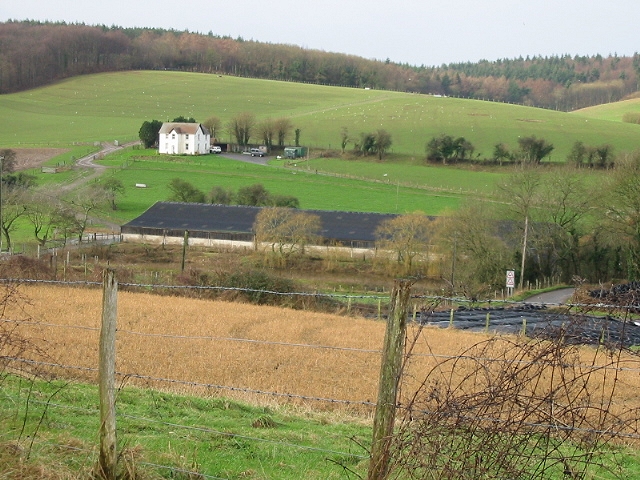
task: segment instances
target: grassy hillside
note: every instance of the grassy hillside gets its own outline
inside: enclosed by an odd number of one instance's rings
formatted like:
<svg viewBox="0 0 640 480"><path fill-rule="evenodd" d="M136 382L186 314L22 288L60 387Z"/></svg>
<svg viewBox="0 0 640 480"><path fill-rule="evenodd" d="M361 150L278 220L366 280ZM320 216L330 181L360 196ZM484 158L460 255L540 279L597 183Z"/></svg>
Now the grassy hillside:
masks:
<svg viewBox="0 0 640 480"><path fill-rule="evenodd" d="M612 121L622 122L625 113L635 113L640 114L640 97L628 100L617 102L581 109L574 112L575 114L593 119L607 120ZM637 131L640 127L636 126Z"/></svg>
<svg viewBox="0 0 640 480"><path fill-rule="evenodd" d="M574 114L504 104L383 91L322 86L212 75L157 71L141 71L91 75L71 78L52 86L0 97L0 116L8 120L0 133L0 146L41 145L68 145L74 142L119 141L136 140L141 123L149 119L168 120L180 115L191 116L201 121L212 115L220 117L224 123L236 113L246 111L255 113L258 118L289 116L302 132L301 143L312 147L338 148L341 127L346 127L354 138L362 132L385 128L393 135L392 153L422 158L427 140L442 133L465 137L476 146L476 154L489 158L496 143L503 142L515 147L519 136L535 135L555 144L552 160L563 161L573 142L580 140L587 144L611 143L618 151L634 149L636 145L637 129L635 125L607 122ZM231 140L223 133L222 141Z"/></svg>

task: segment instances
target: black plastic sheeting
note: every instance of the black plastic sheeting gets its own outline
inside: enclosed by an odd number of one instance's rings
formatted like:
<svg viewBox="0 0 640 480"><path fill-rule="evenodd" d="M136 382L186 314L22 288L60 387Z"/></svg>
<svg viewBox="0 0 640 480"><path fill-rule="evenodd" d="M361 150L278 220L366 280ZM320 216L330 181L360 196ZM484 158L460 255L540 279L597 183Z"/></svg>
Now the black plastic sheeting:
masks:
<svg viewBox="0 0 640 480"><path fill-rule="evenodd" d="M489 332L521 334L524 326L528 337L555 339L564 336L565 342L572 344L605 345L612 347L630 347L640 345L640 326L631 321L622 321L609 316L601 317L582 315L572 315L548 311L544 307L526 306L517 308L466 308L454 310L453 323L450 322L450 311L434 312L423 311L418 313L416 320L425 325L436 326L444 328L451 326L458 329L482 332L486 330L487 314L489 315Z"/></svg>

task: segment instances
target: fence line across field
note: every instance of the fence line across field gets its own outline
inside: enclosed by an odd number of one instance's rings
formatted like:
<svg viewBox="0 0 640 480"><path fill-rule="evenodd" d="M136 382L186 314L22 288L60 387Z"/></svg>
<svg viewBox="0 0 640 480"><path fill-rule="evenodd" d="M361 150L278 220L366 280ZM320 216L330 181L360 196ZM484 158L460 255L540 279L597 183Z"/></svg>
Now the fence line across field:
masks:
<svg viewBox="0 0 640 480"><path fill-rule="evenodd" d="M224 385L190 381L152 376L117 371L114 373L124 381L128 379L136 379L148 382L152 382L176 384L184 386L241 393L255 395L261 395L296 400L319 402L331 404L349 405L375 407L376 403L369 401L348 400L323 397L319 397L282 392L269 391ZM6 360L14 361L18 363L23 363L28 365L62 369L67 370L76 370L86 372L98 373L99 369L95 367L87 367L59 364L51 362L42 362L16 357L5 357Z"/></svg>
<svg viewBox="0 0 640 480"><path fill-rule="evenodd" d="M332 403L352 404L357 405L375 406L375 402L357 402L317 397L304 396L274 392L267 392L256 390L222 386L218 385L146 376L117 372L118 376L126 378L137 378L145 380L174 383L190 386L236 390L245 393L262 394L313 401L326 401ZM640 439L640 434L575 427L566 425L562 426L539 423L527 423L528 427L546 429L551 428L586 433L603 434L631 439ZM14 361L66 369L74 369L97 372L97 368L71 366L45 362L38 362L17 358L8 358ZM188 429L203 430L210 430L196 427L168 422L162 422L144 417L121 414L124 417L159 423ZM76 410L94 414L94 410L73 406L35 400L29 400L33 403ZM497 423L503 422L502 419L493 417L468 416L464 417L471 420L480 420L484 422ZM412 411L417 414L432 414L433 412L419 409ZM342 453L346 455L359 456L350 453L321 450L329 453ZM322 450L314 447L296 446L305 449ZM399 403L396 408L403 410L409 409ZM280 444L283 443L262 439L258 440ZM225 432L221 432L226 436L236 436ZM18 400L20 398L8 396ZM239 437L256 439L252 437L245 437Z"/></svg>
<svg viewBox="0 0 640 480"><path fill-rule="evenodd" d="M406 325L409 317L411 300L420 298L440 301L448 297L434 296L410 296L412 280L396 280L391 297L383 296L321 294L305 292L279 292L229 287L199 286L184 286L122 283L122 287L133 288L215 290L232 290L265 293L290 296L298 295L343 298L389 299L390 310L388 318L380 372L378 402L356 402L317 397L311 397L210 384L173 380L134 374L125 374L116 371L116 339L118 283L114 269L104 269L102 284L95 282L34 281L40 283L68 285L103 285L102 324L100 330L98 378L100 402L100 447L99 462L100 472L106 480L115 480L118 463L116 437L116 377L144 380L151 382L166 382L245 393L277 395L286 398L338 403L366 405L375 407L372 444L369 459L369 479L379 478L388 469L388 444L393 433L393 427L398 408L403 408L398 402L398 389L402 371L401 359L406 357L405 345ZM221 432L203 427L191 427L120 413L121 417L217 434ZM310 347L309 345L280 342L267 342L221 337L197 336L198 339L233 341L248 341L252 343L265 343L283 346ZM606 433L615 436L636 439L640 438L636 432L630 433L593 429L585 432L600 435ZM133 331L123 331L124 334L181 339L195 339L195 337L159 334L145 334ZM558 425L547 425L540 422L523 425L531 428L558 429ZM500 418L470 416L471 419L492 423L501 422ZM96 369L47 364L51 367L72 368L95 372ZM582 432L586 431L571 425L563 425L564 430ZM252 437L238 436L244 440L263 441ZM297 445L276 442L280 445L302 447ZM468 356L450 356L454 359L472 357ZM433 412L413 410L417 413L429 414ZM366 350L367 353L381 353L376 350ZM414 307L414 320L417 311ZM13 283L32 283L17 281ZM333 454L341 452L326 451Z"/></svg>
<svg viewBox="0 0 640 480"><path fill-rule="evenodd" d="M277 296L291 296L354 300L377 300L381 301L390 299L390 295L345 294L313 292L287 292L239 287L234 287L203 285L180 285L120 282L119 287L136 288L147 290L183 290L206 291L232 291L250 293L259 293ZM524 306L555 307L562 307L568 309L579 309L628 310L640 309L640 305L636 304L620 305L605 303L566 303L544 302L528 302L524 300L494 299L488 298L484 299L439 295L422 295L416 294L409 297L413 300L427 300L436 304L448 304L495 305ZM45 284L67 286L78 286L101 287L103 282L89 281L77 281L7 278L0 278L0 283L23 284Z"/></svg>
<svg viewBox="0 0 640 480"><path fill-rule="evenodd" d="M308 344L272 341L233 337L174 335L176 334L149 333L133 331L119 328L117 333L153 338L163 338L181 340L202 340L235 342L259 345L266 345L340 351L373 354L382 354L382 349L362 349L329 345ZM521 360L513 360L502 358L480 357L469 355L452 355L418 352L411 352L408 357L431 358L445 360L465 359L491 363L495 362L510 363L515 363L523 365L532 365L539 364L541 362ZM0 323L11 323L19 325L28 325L44 327L78 329L98 332L100 328L77 325L69 325L23 320L0 319ZM595 365L581 364L577 367L588 369L596 369L618 371L640 372L640 367L624 367L599 364ZM119 372L122 376L126 374Z"/></svg>
<svg viewBox="0 0 640 480"><path fill-rule="evenodd" d="M331 345L309 344L296 343L261 340L247 338L200 335L195 336L159 333L149 333L123 329L118 328L118 333L153 338L162 338L186 340L202 340L235 342L262 345L288 346L292 347L339 351L367 353L373 354L381 353L381 349L363 349ZM418 352L412 352L411 357L428 357L440 359L462 359L466 358L479 361L494 362L504 362L525 364L536 363L528 361L485 357L481 358L467 355L452 355ZM0 323L11 323L56 328L63 328L94 331L98 331L99 327L94 327L79 325L67 325L27 320L16 320L4 318L0 319ZM640 371L640 368L625 367L604 365L580 365L584 368L595 368L620 371Z"/></svg>

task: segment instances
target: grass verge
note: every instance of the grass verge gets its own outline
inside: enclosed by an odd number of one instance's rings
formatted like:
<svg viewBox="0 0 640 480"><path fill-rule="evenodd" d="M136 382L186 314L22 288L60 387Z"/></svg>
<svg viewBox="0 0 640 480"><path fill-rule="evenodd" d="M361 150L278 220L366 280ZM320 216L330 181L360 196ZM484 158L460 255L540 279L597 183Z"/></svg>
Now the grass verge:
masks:
<svg viewBox="0 0 640 480"><path fill-rule="evenodd" d="M200 398L122 386L117 397L118 447L122 455L121 468L138 471L138 478L201 478L196 475L188 476L187 471L219 478L280 479L330 479L345 478L342 471L346 468L363 473L366 469L366 446L370 440L370 428L361 420L349 419L333 414L319 414L301 409L293 410L282 407L256 407L222 398ZM81 478L89 475L97 459L99 419L97 386L61 381L28 380L11 375L4 378L0 400L1 411L0 458L5 471L21 472L21 478Z"/></svg>

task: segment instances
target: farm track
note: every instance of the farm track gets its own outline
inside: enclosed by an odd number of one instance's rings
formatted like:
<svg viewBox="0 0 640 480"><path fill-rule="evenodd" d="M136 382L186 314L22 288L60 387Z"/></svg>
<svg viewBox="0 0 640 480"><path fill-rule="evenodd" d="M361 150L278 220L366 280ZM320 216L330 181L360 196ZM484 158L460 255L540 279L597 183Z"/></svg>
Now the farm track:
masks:
<svg viewBox="0 0 640 480"><path fill-rule="evenodd" d="M107 155L123 149L141 143L138 141L116 146L108 143L103 143L100 151L99 152L84 156L76 161L76 166L94 170L90 175L79 178L60 188L61 193L66 193L78 188L104 173L107 167L93 163L98 159L102 158Z"/></svg>
<svg viewBox="0 0 640 480"><path fill-rule="evenodd" d="M76 161L76 167L93 171L87 175L77 178L71 182L59 188L59 195L63 195L81 187L104 173L107 167L93 163L98 159L102 158L107 155L123 149L141 143L138 141L120 145L115 145L107 143L103 143L100 151L83 157ZM99 218L92 217L92 221L103 224L115 231L119 231L121 225Z"/></svg>

